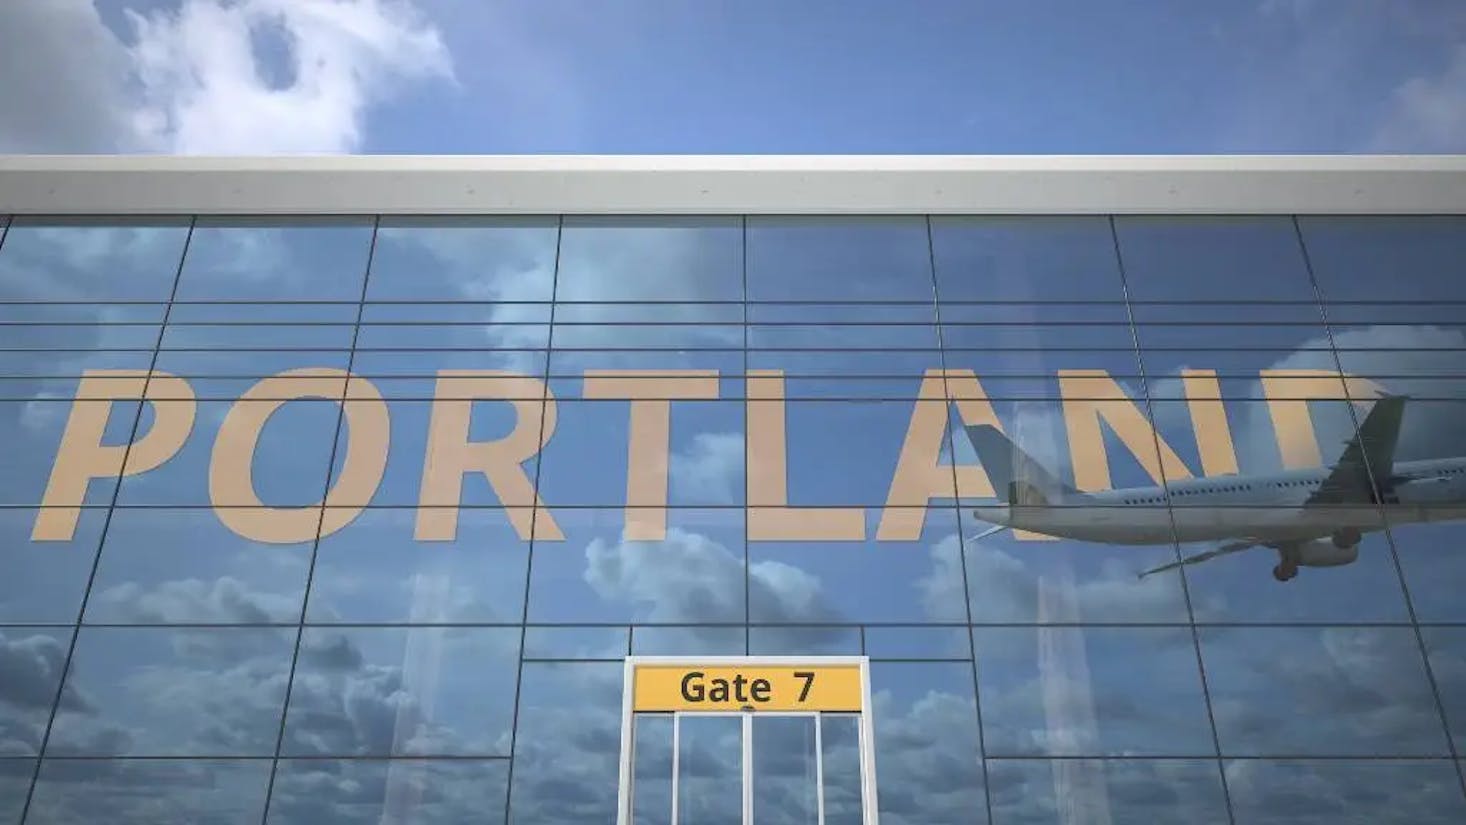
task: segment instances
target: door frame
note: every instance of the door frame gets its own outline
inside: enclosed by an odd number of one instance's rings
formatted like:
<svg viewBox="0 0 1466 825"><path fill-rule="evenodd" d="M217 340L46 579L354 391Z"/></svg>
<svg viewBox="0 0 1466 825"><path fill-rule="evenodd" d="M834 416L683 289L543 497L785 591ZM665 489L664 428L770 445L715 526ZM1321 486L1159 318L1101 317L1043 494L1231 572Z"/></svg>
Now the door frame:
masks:
<svg viewBox="0 0 1466 825"><path fill-rule="evenodd" d="M878 798L876 786L875 749L868 656L629 656L624 659L620 757L619 761L617 825L631 825L635 754L634 685L636 669L640 666L715 667L725 666L772 667L805 666L853 666L858 668L861 692L861 707L858 713L858 749L863 825L879 825ZM720 709L709 711L679 711L672 714L674 720L673 761L673 799L677 792L677 735L681 717L738 717L742 719L741 732L742 763L741 768L743 810L746 816L751 807L752 783L752 719L756 716L818 716L821 711L734 711ZM820 732L823 724L817 719L815 729Z"/></svg>

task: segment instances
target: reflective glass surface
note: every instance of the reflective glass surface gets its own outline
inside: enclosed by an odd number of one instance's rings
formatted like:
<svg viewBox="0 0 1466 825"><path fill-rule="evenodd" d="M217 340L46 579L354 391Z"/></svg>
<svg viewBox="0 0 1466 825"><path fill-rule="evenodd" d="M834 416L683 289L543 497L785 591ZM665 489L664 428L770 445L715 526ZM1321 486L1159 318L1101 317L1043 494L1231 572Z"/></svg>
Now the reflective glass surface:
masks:
<svg viewBox="0 0 1466 825"><path fill-rule="evenodd" d="M1466 221L1457 216L528 216L15 220L0 238L0 422L10 435L0 485L0 822L425 822L602 823L615 821L625 656L868 656L878 802L884 823L1236 822L1455 822L1465 820L1466 572ZM752 742L755 821L808 822L819 807L812 767L822 756L825 822L861 821L857 717L825 716L760 719ZM737 821L742 770L739 719L684 720L677 752L682 821ZM647 716L636 728L637 823L671 821L671 717Z"/></svg>

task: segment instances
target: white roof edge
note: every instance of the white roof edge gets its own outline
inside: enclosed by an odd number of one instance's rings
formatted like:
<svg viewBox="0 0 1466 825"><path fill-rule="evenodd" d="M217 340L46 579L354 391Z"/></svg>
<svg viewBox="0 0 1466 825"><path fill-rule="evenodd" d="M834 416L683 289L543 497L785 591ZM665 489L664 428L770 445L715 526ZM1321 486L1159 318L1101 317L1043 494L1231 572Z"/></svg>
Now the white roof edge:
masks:
<svg viewBox="0 0 1466 825"><path fill-rule="evenodd" d="M818 214L1281 214L1466 214L1466 155L490 155L435 156L379 155L233 157L209 156L0 155L0 214L558 214Z"/></svg>

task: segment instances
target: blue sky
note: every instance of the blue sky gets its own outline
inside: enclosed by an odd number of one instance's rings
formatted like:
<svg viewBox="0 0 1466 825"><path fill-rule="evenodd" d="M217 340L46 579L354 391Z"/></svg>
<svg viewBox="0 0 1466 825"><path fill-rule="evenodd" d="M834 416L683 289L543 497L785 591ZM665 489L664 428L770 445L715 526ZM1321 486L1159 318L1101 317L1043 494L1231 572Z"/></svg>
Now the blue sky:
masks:
<svg viewBox="0 0 1466 825"><path fill-rule="evenodd" d="M376 0L24 0L0 7L0 61L15 65L0 102L32 113L0 126L0 152L63 151L473 153L1011 153L1410 152L1462 151L1466 137L1466 6L1453 0L1253 0L1223 3L1028 1L1024 2L739 2Z"/></svg>

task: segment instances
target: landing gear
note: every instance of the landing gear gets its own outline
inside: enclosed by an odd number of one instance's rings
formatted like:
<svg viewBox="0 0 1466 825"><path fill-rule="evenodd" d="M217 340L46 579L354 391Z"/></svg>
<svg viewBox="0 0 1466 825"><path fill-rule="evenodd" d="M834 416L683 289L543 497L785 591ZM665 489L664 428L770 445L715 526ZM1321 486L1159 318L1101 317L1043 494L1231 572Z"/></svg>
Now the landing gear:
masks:
<svg viewBox="0 0 1466 825"><path fill-rule="evenodd" d="M1273 577L1280 582L1286 582L1294 578L1298 572L1298 566L1294 563L1284 561L1275 566L1272 571Z"/></svg>
<svg viewBox="0 0 1466 825"><path fill-rule="evenodd" d="M1334 546L1340 549L1346 549L1357 546L1362 539L1362 534L1360 530L1353 528L1346 528L1336 531L1332 536L1332 542Z"/></svg>

